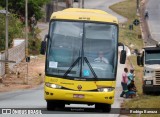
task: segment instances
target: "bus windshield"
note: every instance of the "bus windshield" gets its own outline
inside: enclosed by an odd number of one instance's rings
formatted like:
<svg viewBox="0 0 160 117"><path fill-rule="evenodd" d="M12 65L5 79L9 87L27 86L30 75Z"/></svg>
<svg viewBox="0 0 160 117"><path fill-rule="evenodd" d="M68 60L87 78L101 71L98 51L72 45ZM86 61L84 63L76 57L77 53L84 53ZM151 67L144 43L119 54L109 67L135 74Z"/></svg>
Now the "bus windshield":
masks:
<svg viewBox="0 0 160 117"><path fill-rule="evenodd" d="M145 64L160 64L160 50L149 50L145 52Z"/></svg>
<svg viewBox="0 0 160 117"><path fill-rule="evenodd" d="M74 78L80 79L89 80L87 79L94 80L115 79L116 75L117 57L117 50L118 30L117 25L108 23L83 22L63 21L53 21L50 23L50 27L48 43L47 58L46 71L46 75L57 76L61 78L63 78L76 79Z"/></svg>

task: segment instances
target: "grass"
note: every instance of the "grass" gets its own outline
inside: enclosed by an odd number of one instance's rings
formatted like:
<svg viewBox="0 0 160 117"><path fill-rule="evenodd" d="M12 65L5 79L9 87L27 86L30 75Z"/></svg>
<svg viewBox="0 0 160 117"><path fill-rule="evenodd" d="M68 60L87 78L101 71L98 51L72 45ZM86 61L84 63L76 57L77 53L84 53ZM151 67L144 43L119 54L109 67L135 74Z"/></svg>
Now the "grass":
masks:
<svg viewBox="0 0 160 117"><path fill-rule="evenodd" d="M131 50L136 49L141 49L143 46L143 40L138 38L138 35L141 35L140 26L134 26L134 30L129 30L129 26L135 19L139 19L139 18L136 14L136 0L127 0L116 4L112 6L110 6L111 9L121 15L127 18L128 20L127 22L123 23L123 27L121 23L120 26L120 30L119 41L123 43L128 46ZM129 57L129 59L132 63L134 67L136 76L135 79L135 84L137 88L138 92L137 92L139 96L131 100L125 100L124 104L123 104L125 108L158 108L160 107L160 103L158 101L160 98L160 96L152 95L143 95L142 89L142 85L143 69L142 67L137 66L136 58L137 57L133 55ZM156 117L160 116L160 115L152 114L153 115L147 114L142 114L141 117L145 117L149 116ZM131 116L138 116L135 114ZM133 46L130 45L132 44Z"/></svg>
<svg viewBox="0 0 160 117"><path fill-rule="evenodd" d="M143 43L142 39L140 39L139 40L138 35L141 35L140 27L138 26L133 26L133 30L129 30L129 25L132 25L134 20L139 18L136 14L136 0L126 0L126 1L115 4L111 6L110 5L110 9L111 9L121 15L127 18L128 20L128 21L122 24L120 24L120 28L119 41L123 43L129 47L130 47L131 50L136 49L141 49L143 47Z"/></svg>

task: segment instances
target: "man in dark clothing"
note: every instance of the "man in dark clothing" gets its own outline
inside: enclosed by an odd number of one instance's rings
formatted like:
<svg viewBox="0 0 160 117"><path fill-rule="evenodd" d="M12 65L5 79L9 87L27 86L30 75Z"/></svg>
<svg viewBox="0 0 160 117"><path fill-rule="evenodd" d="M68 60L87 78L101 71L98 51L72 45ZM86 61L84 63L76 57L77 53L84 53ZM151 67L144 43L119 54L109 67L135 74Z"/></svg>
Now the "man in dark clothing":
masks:
<svg viewBox="0 0 160 117"><path fill-rule="evenodd" d="M136 92L137 92L134 82L134 80L132 80L130 84L128 86L128 96L132 98L136 96Z"/></svg>

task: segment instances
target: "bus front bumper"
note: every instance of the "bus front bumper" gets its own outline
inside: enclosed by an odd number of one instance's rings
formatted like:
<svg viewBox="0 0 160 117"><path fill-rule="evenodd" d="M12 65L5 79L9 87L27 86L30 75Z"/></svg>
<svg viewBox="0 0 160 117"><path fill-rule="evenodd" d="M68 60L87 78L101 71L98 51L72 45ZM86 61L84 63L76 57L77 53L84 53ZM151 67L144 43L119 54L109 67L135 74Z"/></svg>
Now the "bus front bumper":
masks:
<svg viewBox="0 0 160 117"><path fill-rule="evenodd" d="M93 103L93 104L97 103L112 104L114 103L114 90L110 92L104 92L88 91L75 91L71 90L57 89L53 89L46 86L43 88L45 89L44 92L44 96L45 100L50 101L57 101L55 100L70 102L78 102L84 104L88 104Z"/></svg>

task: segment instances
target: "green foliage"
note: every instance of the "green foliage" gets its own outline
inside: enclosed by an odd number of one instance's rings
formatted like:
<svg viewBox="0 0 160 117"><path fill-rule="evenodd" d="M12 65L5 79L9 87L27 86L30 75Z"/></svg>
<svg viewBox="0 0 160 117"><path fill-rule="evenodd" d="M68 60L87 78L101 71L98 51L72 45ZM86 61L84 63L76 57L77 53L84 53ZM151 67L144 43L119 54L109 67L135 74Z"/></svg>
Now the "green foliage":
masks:
<svg viewBox="0 0 160 117"><path fill-rule="evenodd" d="M23 35L22 36L23 32L22 34L23 30L23 26L21 22L17 17L17 16L13 14L9 14L9 25L8 29L9 35L9 47L13 46L12 45L12 42L14 38L22 37ZM1 51L5 49L5 23L6 19L5 21L5 16L4 14L0 14L0 51Z"/></svg>
<svg viewBox="0 0 160 117"><path fill-rule="evenodd" d="M35 55L39 54L41 43L41 39L37 38L39 33L40 33L40 31L37 27L35 30L34 36L33 33L29 33L29 41L28 45L29 49L29 54Z"/></svg>
<svg viewBox="0 0 160 117"><path fill-rule="evenodd" d="M45 4L51 0L28 0L28 18L31 18L33 15L34 13L36 18L38 21L42 16L42 14L41 7ZM26 17L25 16L25 0L9 0L8 3L8 5L9 11L20 16L22 18ZM6 3L5 4L5 0L0 0L0 6L5 7Z"/></svg>

